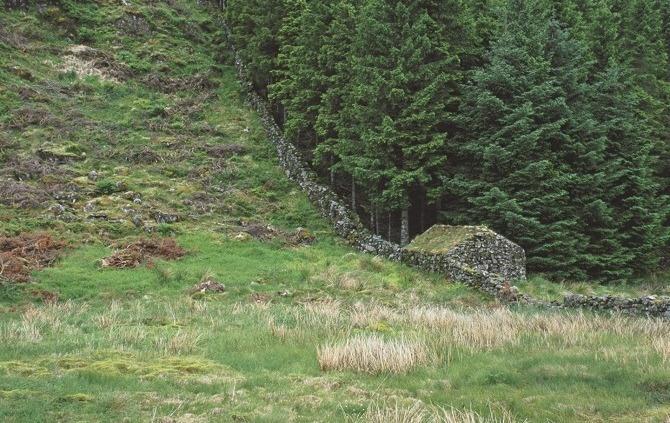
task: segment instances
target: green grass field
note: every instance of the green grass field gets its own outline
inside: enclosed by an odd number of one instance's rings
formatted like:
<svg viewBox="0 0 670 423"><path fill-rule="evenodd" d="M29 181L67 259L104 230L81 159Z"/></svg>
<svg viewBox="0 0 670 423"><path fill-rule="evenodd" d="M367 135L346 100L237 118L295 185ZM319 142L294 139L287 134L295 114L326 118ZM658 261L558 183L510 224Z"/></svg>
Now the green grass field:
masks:
<svg viewBox="0 0 670 423"><path fill-rule="evenodd" d="M670 325L656 320L515 308L510 309L458 283L355 252L336 238L299 190L283 176L256 116L244 104L214 12L184 0L162 3L66 2L39 12L0 12L0 236L45 232L68 243L52 266L33 272L30 283L14 283L0 273L0 422L46 422L374 421L383 422L571 421L666 422L670 417ZM186 252L179 260L156 259L132 269L103 268L101 260L139 237L173 237ZM561 288L532 278L524 288L549 297L560 294ZM271 239L257 240L243 232L251 224L276 227ZM302 226L317 239L309 244L286 242L284 234L292 234ZM210 279L226 286L224 293L191 292L193 286ZM171 224L156 218L157 214L178 217Z"/></svg>

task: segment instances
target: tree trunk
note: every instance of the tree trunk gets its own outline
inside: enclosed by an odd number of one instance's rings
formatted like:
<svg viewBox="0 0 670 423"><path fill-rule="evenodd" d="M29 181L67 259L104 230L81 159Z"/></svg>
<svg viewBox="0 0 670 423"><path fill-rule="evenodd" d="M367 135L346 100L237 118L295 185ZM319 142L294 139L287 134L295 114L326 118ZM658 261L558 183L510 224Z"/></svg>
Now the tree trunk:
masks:
<svg viewBox="0 0 670 423"><path fill-rule="evenodd" d="M352 175L351 195L351 207L354 212L356 211L357 204L356 203L356 188L355 179Z"/></svg>
<svg viewBox="0 0 670 423"><path fill-rule="evenodd" d="M405 245L409 244L409 208L404 208L401 212L401 221L400 242L401 246L405 246Z"/></svg>
<svg viewBox="0 0 670 423"><path fill-rule="evenodd" d="M420 207L420 228L422 234L425 230L425 211L426 205L425 196L422 192L421 196Z"/></svg>
<svg viewBox="0 0 670 423"><path fill-rule="evenodd" d="M330 184L331 188L334 188L335 184L335 180L334 161L334 155L332 154L330 154Z"/></svg>
<svg viewBox="0 0 670 423"><path fill-rule="evenodd" d="M388 214L388 233L387 240L389 241L393 241L391 240L392 236L392 214L390 211Z"/></svg>
<svg viewBox="0 0 670 423"><path fill-rule="evenodd" d="M380 231L380 226L378 209L376 205L374 209L375 230L375 234L378 235L379 235Z"/></svg>

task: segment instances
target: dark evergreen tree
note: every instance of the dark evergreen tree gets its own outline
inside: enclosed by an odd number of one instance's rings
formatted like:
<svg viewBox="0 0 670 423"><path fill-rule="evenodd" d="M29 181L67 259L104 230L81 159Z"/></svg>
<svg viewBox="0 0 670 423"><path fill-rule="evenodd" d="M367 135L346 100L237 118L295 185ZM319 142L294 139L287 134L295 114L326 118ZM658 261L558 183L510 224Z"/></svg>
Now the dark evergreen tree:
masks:
<svg viewBox="0 0 670 423"><path fill-rule="evenodd" d="M409 235L409 210L414 195L421 195L433 198L438 187L438 177L445 159L444 148L450 116L448 109L455 100L454 93L458 71L458 61L444 35L444 30L433 16L446 16L448 11L458 10L459 2L442 2L431 9L432 15L422 2L406 2L369 1L360 12L354 46L352 71L354 80L349 96L349 115L354 122L341 130L336 150L345 168L362 185L375 205L386 210L397 210L401 212L401 242L407 242Z"/></svg>
<svg viewBox="0 0 670 423"><path fill-rule="evenodd" d="M278 35L286 8L283 1L273 0L228 0L226 11L226 16L236 46L247 67L256 88L263 94L267 95L267 86L272 83L272 72L276 67L276 58L279 50Z"/></svg>
<svg viewBox="0 0 670 423"><path fill-rule="evenodd" d="M580 172L584 154L589 149L573 136L588 125L588 118L571 109L571 104L580 93L584 78L583 61L580 55L581 48L566 40L565 31L551 17L554 11L548 6L537 3L511 0L507 4L505 30L493 44L488 65L475 73L473 84L466 91L461 116L464 138L460 147L459 158L463 164L457 177L447 182L447 188L457 197L470 199L463 210L467 221L486 223L517 241L527 249L530 268L566 277L585 277L583 271L579 269L580 251L587 238L581 233L575 198L581 177Z"/></svg>

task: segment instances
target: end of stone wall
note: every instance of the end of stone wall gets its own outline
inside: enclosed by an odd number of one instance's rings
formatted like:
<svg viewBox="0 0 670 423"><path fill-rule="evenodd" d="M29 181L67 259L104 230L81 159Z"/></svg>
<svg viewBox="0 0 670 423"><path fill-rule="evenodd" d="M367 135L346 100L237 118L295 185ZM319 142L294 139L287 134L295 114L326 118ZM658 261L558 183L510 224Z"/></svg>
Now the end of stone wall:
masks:
<svg viewBox="0 0 670 423"><path fill-rule="evenodd" d="M425 232L417 237L404 249L412 253L428 253L436 255L443 255L455 262L479 271L501 275L506 281L521 280L526 279L526 268L525 251L518 245L499 234L483 226L464 226L434 225Z"/></svg>

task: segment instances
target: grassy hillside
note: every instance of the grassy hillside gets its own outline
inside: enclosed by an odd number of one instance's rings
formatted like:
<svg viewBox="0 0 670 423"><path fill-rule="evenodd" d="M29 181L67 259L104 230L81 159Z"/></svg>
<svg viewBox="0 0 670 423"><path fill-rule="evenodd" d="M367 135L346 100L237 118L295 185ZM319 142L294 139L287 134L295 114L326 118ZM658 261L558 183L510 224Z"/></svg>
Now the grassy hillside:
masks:
<svg viewBox="0 0 670 423"><path fill-rule="evenodd" d="M353 251L336 238L298 190L281 172L255 115L245 107L214 13L185 1L133 3L66 3L38 11L0 13L0 402L0 420L11 422L66 421L476 421L475 416L502 421L665 421L670 415L670 328L658 321L506 308L456 283Z"/></svg>

